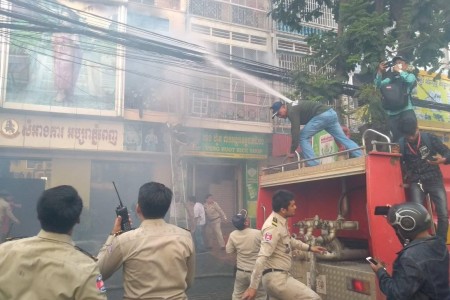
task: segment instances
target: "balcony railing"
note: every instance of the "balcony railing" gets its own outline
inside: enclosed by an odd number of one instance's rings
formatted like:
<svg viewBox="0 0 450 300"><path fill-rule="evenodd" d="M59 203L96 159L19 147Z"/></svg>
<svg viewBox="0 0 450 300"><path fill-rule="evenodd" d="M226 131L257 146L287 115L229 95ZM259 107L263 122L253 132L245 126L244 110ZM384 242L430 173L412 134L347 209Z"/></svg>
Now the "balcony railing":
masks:
<svg viewBox="0 0 450 300"><path fill-rule="evenodd" d="M194 15L230 23L237 24L262 29L269 29L269 19L267 15L267 11L254 8L237 5L229 3L211 0L191 0L189 6L189 12Z"/></svg>
<svg viewBox="0 0 450 300"><path fill-rule="evenodd" d="M160 8L165 8L169 9L180 10L180 0L129 0L129 2L141 3L142 4L153 6Z"/></svg>

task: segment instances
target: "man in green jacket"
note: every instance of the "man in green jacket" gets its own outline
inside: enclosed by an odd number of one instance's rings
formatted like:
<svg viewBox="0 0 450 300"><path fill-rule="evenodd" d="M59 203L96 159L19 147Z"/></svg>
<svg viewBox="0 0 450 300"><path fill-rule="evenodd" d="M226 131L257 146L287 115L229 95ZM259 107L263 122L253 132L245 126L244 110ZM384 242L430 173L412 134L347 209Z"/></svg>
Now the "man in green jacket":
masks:
<svg viewBox="0 0 450 300"><path fill-rule="evenodd" d="M416 78L414 74L407 72L408 66L406 59L400 56L392 58L391 64L393 65L391 72L389 72L390 76L384 76L389 68L389 63L384 61L379 64L376 76L374 80L374 84L378 89L391 83L395 80L398 80L406 85L406 90L408 94L408 101L405 107L395 110L384 109L388 116L388 124L391 134L393 143L398 141L402 135L399 130L399 123L404 119L416 118L416 117L411 100L411 92L416 84Z"/></svg>

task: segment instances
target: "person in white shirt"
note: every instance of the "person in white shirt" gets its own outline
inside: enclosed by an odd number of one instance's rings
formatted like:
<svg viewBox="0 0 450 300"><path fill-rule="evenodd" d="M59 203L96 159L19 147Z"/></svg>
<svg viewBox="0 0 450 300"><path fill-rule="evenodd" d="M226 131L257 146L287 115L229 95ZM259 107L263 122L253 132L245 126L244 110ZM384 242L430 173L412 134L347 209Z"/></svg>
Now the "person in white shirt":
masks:
<svg viewBox="0 0 450 300"><path fill-rule="evenodd" d="M194 220L193 224L195 224L193 228L192 227L194 234L194 239L196 250L197 253L201 253L206 251L203 239L203 235L206 218L205 220L205 212L203 204L201 202L197 201L195 196L191 196L188 200L194 203L195 203L194 208L194 215L193 213Z"/></svg>

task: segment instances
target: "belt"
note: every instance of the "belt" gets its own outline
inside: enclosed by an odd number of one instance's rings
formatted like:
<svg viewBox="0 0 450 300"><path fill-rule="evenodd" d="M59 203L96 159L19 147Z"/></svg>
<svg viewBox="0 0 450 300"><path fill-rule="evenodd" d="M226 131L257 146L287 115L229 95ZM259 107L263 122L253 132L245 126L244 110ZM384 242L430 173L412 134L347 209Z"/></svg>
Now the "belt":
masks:
<svg viewBox="0 0 450 300"><path fill-rule="evenodd" d="M237 268L237 270L247 273L252 273L252 271L242 270L244 269Z"/></svg>
<svg viewBox="0 0 450 300"><path fill-rule="evenodd" d="M263 276L268 273L273 272L287 272L284 270L280 269L276 269L270 268L272 269L265 269L262 274Z"/></svg>

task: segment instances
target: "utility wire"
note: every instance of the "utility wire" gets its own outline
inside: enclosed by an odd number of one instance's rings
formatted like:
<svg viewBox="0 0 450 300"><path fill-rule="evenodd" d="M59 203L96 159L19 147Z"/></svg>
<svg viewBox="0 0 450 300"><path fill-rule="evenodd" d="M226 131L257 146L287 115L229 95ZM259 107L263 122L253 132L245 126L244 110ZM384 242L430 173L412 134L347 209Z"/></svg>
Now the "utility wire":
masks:
<svg viewBox="0 0 450 300"><path fill-rule="evenodd" d="M89 35L119 43L127 47L135 47L147 50L146 46L150 43L154 47L156 51L163 51L171 55L180 56L184 59L204 60L205 53L206 49L196 45L170 38L147 31L137 30L148 35L156 36L160 39L164 39L168 40L172 43L176 40L176 44L189 45L189 47L197 50L188 49L173 45L166 42L161 42L154 39L152 40L146 37L136 36L107 29L91 25L63 16L40 9L34 5L23 1L13 0L8 1L24 7L32 8L44 14L57 19L61 21L65 21L82 27L82 30L78 29L74 29L55 24L52 24L53 27L62 31ZM261 63L237 57L227 54L214 53L213 56L221 58L231 59L230 63L234 66L251 73L265 77L269 76L271 80L286 80L286 75L287 71L284 69ZM36 25L43 25L41 21L30 18L26 16L20 16L20 14L16 14L15 17ZM136 30L136 28L122 23L117 23L123 27ZM99 36L99 33L109 33L107 37L103 36Z"/></svg>

